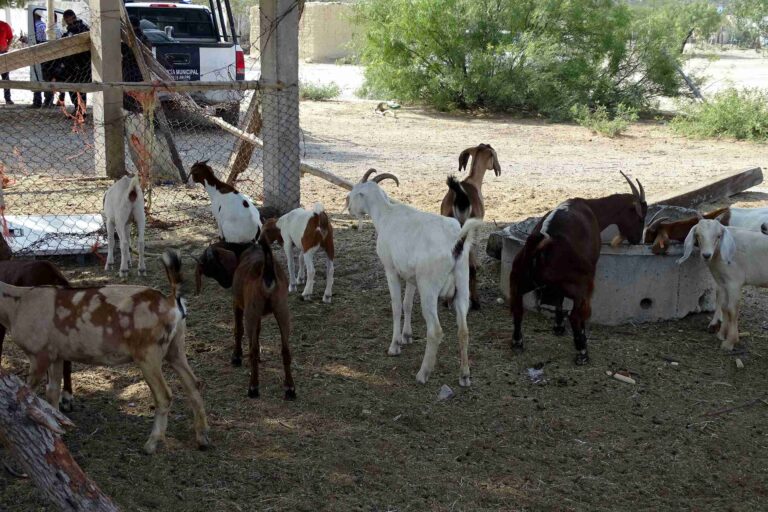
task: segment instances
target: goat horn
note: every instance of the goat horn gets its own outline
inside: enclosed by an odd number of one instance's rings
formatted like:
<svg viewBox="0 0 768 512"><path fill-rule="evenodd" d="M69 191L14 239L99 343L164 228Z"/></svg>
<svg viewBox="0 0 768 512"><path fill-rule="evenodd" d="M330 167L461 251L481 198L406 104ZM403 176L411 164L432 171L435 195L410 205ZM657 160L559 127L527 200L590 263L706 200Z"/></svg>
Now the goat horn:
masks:
<svg viewBox="0 0 768 512"><path fill-rule="evenodd" d="M363 176L360 182L361 183L367 182L371 174L377 173L376 169L372 168L369 168Z"/></svg>
<svg viewBox="0 0 768 512"><path fill-rule="evenodd" d="M648 222L647 225L651 225L658 216L662 213L663 209L662 207L661 209L657 210Z"/></svg>
<svg viewBox="0 0 768 512"><path fill-rule="evenodd" d="M379 183L385 179L389 178L393 180L399 188L399 182L398 178L394 175L390 173L384 173L379 175L378 175L371 180L372 181L378 184Z"/></svg>
<svg viewBox="0 0 768 512"><path fill-rule="evenodd" d="M640 179L636 179L636 181L639 187L640 193L640 198L641 202L645 202L646 200L645 192L642 183L638 180Z"/></svg>
<svg viewBox="0 0 768 512"><path fill-rule="evenodd" d="M625 179L629 185L634 196L640 199L640 194L637 188L625 174L621 171L620 172L621 174Z"/></svg>

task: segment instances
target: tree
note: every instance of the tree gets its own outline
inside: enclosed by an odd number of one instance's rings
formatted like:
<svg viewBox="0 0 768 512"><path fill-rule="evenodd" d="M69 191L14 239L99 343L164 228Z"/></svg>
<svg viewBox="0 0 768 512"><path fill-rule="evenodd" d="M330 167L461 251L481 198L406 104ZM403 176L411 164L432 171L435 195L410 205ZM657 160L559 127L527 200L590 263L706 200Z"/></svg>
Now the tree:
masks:
<svg viewBox="0 0 768 512"><path fill-rule="evenodd" d="M357 19L366 27L359 45L361 59L366 65L366 86L373 92L409 101L424 102L441 109L462 108L481 108L539 113L556 118L570 116L570 107L577 104L615 108L620 104L635 108L647 108L654 95L679 95L683 82L678 70L684 57L679 50L692 30L706 32L715 28L719 19L715 8L704 1L682 2L656 2L651 6L633 6L614 0L365 0L358 6Z"/></svg>
<svg viewBox="0 0 768 512"><path fill-rule="evenodd" d="M757 48L761 47L761 38L768 37L768 0L735 0L731 6L732 13L736 19L737 28L745 35L750 45Z"/></svg>

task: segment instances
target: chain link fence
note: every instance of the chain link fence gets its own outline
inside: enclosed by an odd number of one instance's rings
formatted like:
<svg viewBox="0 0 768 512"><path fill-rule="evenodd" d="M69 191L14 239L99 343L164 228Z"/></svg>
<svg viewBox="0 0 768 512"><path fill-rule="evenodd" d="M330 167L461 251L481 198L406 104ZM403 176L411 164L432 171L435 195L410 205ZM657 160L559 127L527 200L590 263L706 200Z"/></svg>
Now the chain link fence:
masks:
<svg viewBox="0 0 768 512"><path fill-rule="evenodd" d="M299 162L281 158L280 144L299 142L298 122L285 122L298 119L298 91L296 85L262 90L256 82L235 82L231 66L210 72L201 78L205 86L196 91L194 81L177 91L157 84L177 75L167 61L154 60L140 38L131 40L130 26L123 22L123 82L136 82L135 89L129 84L92 84L90 51L58 57L60 49L51 50L56 58L37 57L37 73L43 77L42 83L29 82L29 66L12 70L9 91L14 104L0 107L0 172L3 182L1 211L7 224L5 234L15 254L69 254L96 251L106 243L101 215L104 194L117 175L107 176L105 159L122 149L112 140L110 148L103 143L107 123L120 123L124 172L139 174L144 191L149 229L171 229L189 223L213 223L209 197L202 186L187 184L187 172L196 161L207 161L219 179L229 183L262 207L267 189L268 203L280 212L297 204L300 193L295 175ZM101 93L122 98L119 120L93 114L99 107L93 96ZM264 162L280 170L264 180ZM208 83L219 79L221 88ZM158 54L168 54L170 50L154 51ZM45 86L50 90L34 91Z"/></svg>

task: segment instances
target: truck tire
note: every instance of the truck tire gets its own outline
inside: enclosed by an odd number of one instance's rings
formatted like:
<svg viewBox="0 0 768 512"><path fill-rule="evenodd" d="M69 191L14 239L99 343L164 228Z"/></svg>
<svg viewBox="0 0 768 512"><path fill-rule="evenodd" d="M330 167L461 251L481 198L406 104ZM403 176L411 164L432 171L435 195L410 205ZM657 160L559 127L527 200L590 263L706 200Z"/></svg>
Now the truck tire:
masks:
<svg viewBox="0 0 768 512"><path fill-rule="evenodd" d="M222 109L221 114L221 118L228 123L234 126L238 126L239 119L240 115L240 103L233 103L228 105L225 109Z"/></svg>

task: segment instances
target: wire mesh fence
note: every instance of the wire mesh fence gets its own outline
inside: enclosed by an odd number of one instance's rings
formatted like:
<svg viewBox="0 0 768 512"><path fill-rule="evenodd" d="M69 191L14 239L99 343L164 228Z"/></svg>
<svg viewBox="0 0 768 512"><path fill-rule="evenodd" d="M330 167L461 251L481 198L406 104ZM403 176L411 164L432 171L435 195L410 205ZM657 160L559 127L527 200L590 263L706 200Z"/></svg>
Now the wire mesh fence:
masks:
<svg viewBox="0 0 768 512"><path fill-rule="evenodd" d="M0 108L0 173L3 179L2 213L7 222L6 236L15 254L53 254L82 253L96 250L105 243L101 215L104 193L121 173L139 174L144 192L149 229L170 229L186 223L214 222L210 210L210 200L203 187L188 184L187 173L196 161L207 161L219 179L230 184L260 205L264 202L266 184L271 205L282 211L299 203L298 178L289 174L298 172L298 122L284 122L298 119L298 92L294 86L261 90L257 84L236 85L233 62L192 79L182 91L157 84L180 76L166 57L175 49L154 50L156 60L140 30L134 39L124 18L123 22L122 79L133 84L91 84L91 53L71 33L67 51L60 43L45 56L31 44L30 49L38 54L31 57L10 53L0 57L0 67L12 68L9 94L14 104ZM117 119L97 111L111 100L121 102ZM296 144L295 161L281 158L280 144ZM37 61L32 71L43 80L28 82L31 68L17 66L26 59ZM265 185L263 166L266 159L278 170ZM114 173L114 158L123 161L119 173ZM196 78L208 87L194 88ZM103 95L103 101L94 101L97 95ZM114 137L116 125L121 136Z"/></svg>

